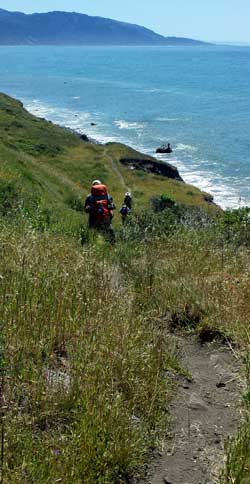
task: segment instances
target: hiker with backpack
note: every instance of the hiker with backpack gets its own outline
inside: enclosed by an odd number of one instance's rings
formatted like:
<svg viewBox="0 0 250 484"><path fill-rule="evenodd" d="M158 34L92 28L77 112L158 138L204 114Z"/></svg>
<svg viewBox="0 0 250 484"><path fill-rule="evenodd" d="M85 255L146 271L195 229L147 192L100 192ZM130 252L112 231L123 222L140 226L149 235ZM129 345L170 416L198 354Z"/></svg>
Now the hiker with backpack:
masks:
<svg viewBox="0 0 250 484"><path fill-rule="evenodd" d="M125 194L124 201L124 205L126 205L131 211L132 207L132 196L130 192L126 192Z"/></svg>
<svg viewBox="0 0 250 484"><path fill-rule="evenodd" d="M123 226L124 225L127 217L130 213L131 211L127 205L123 204L120 210L120 213Z"/></svg>
<svg viewBox="0 0 250 484"><path fill-rule="evenodd" d="M132 196L130 192L126 192L125 195L123 204L120 210L120 213L123 226L124 225L127 217L131 212L132 208Z"/></svg>
<svg viewBox="0 0 250 484"><path fill-rule="evenodd" d="M85 210L89 215L89 228L93 228L99 230L104 233L107 234L111 242L114 243L115 241L115 233L112 225L113 211L116 207L111 196L108 193L106 185L102 184L101 180L94 180L92 183L91 192L88 196L85 201Z"/></svg>

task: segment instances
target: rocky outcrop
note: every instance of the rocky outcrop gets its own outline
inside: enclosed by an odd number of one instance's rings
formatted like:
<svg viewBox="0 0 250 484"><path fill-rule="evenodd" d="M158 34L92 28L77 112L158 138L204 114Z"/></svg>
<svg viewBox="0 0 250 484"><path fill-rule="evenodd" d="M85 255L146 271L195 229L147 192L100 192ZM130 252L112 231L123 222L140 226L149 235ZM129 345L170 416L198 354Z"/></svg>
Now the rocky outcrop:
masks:
<svg viewBox="0 0 250 484"><path fill-rule="evenodd" d="M163 154L168 153L168 154L173 152L172 147L171 149L170 145L162 145L162 146L156 149L156 153Z"/></svg>
<svg viewBox="0 0 250 484"><path fill-rule="evenodd" d="M132 170L139 170L143 171L147 173L151 173L183 182L183 180L180 175L177 168L172 165L168 163L158 161L151 158L120 158L120 162L127 167Z"/></svg>
<svg viewBox="0 0 250 484"><path fill-rule="evenodd" d="M85 134L79 134L79 138L83 141L85 142L89 142L90 141L87 135Z"/></svg>
<svg viewBox="0 0 250 484"><path fill-rule="evenodd" d="M211 194L207 193L204 193L203 196L204 199L207 203L212 204L214 203L214 198Z"/></svg>

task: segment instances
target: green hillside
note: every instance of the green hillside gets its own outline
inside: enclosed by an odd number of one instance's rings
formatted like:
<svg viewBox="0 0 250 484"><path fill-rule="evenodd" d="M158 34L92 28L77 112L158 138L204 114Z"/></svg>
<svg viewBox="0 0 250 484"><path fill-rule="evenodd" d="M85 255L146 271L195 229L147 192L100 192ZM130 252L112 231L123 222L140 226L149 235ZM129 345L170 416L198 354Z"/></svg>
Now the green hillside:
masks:
<svg viewBox="0 0 250 484"><path fill-rule="evenodd" d="M169 437L169 403L177 389L177 383L185 375L191 377L179 362L178 336L188 340L190 335L202 344L228 345L246 370L242 376L242 424L236 438L227 445L225 462L218 477L219 484L247 484L249 480L250 458L249 440L250 430L250 347L249 325L250 303L250 208L224 212L209 201L209 196L180 181L124 166L119 160L147 160L147 167L153 160L121 144L98 145L83 141L73 133L31 115L16 101L2 94L0 98L0 432L0 481L12 484L49 484L59 482L66 484L127 484L138 481L145 472L145 464ZM117 243L113 245L86 227L87 217L82 211L84 199L93 178L101 178L108 186L118 206L126 189L132 189L135 204L133 212L126 226L120 226L119 215L115 217ZM171 199L171 207L160 211L151 208L153 198L161 202Z"/></svg>
<svg viewBox="0 0 250 484"><path fill-rule="evenodd" d="M81 204L89 191L90 184L92 179L99 178L108 185L109 190L118 206L122 203L124 192L128 189L132 190L136 207L147 207L152 197L164 194L181 203L210 209L209 205L204 199L204 194L197 189L180 182L138 170L132 171L122 165L119 160L123 157L142 158L149 158L123 145L111 143L106 145L101 145L85 142L69 131L44 120L33 116L24 109L21 103L3 94L0 94L0 192L3 198L6 193L11 203L16 204L21 200L26 204L37 201L42 209L48 209L52 211L53 219L68 219L79 222L79 215L74 208L81 208Z"/></svg>

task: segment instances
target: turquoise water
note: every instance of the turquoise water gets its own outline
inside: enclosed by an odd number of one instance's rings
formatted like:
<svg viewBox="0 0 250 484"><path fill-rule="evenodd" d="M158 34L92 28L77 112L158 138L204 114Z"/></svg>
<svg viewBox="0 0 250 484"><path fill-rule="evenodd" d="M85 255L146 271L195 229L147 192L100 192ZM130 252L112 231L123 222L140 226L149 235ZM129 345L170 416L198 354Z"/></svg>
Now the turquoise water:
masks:
<svg viewBox="0 0 250 484"><path fill-rule="evenodd" d="M79 130L101 141L121 141L152 155L157 147L168 140L174 149L173 155L159 155L160 159L169 161L177 166L184 180L212 193L215 197L215 201L225 207L236 207L250 203L250 47L65 47L0 47L0 90L21 99L29 110L35 114ZM93 121L97 126L90 126Z"/></svg>

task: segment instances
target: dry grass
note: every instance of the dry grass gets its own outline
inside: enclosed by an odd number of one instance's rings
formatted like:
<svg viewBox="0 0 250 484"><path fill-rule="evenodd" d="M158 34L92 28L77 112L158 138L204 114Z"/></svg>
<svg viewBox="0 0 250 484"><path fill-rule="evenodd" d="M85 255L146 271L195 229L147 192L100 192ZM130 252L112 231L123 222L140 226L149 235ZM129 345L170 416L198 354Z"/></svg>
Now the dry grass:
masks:
<svg viewBox="0 0 250 484"><path fill-rule="evenodd" d="M126 240L113 247L98 237L82 247L73 239L39 232L26 228L3 224L1 230L0 286L2 333L2 384L4 416L4 473L6 482L37 482L41 483L58 482L111 483L124 482L144 460L147 447L154 446L167 424L167 402L173 391L164 375L167 370L178 371L178 364L171 349L171 337L168 332L173 326L198 331L207 326L235 339L246 348L249 344L246 335L249 322L249 253L247 248L221 244L221 237L211 229L193 230L181 228L167 236L148 235L142 240Z"/></svg>
<svg viewBox="0 0 250 484"><path fill-rule="evenodd" d="M167 380L162 377L162 371L175 367L176 363L169 346L167 337L146 316L146 311L138 311L137 298L132 284L125 279L105 246L89 246L83 249L71 241L59 237L55 238L30 231L19 234L11 229L1 230L1 249L0 276L2 336L4 345L3 379L4 405L4 474L6 482L40 482L71 482L100 483L123 482L142 461L148 445L153 445L163 427L162 423L166 418L166 404L169 393Z"/></svg>
<svg viewBox="0 0 250 484"><path fill-rule="evenodd" d="M1 466L2 482L31 484L72 483L124 484L144 461L149 447L154 447L167 429L167 404L174 390L166 377L166 371L181 371L175 358L170 332L177 329L201 332L206 328L237 341L245 351L249 351L250 278L249 247L249 213L244 210L220 217L215 206L210 209L219 219L210 223L203 212L188 211L179 206L162 214L154 214L148 209L150 197L165 195L190 206L208 208L202 193L181 183L142 173L133 173L119 165L119 157L132 151L127 147L114 144L104 147L84 143L68 132L29 115L18 103L0 94L0 157L3 162L0 171L0 340ZM81 213L71 208L87 195L89 180L100 177L108 184L116 201L121 203L125 185L133 189L136 212L127 226L118 229L118 244L114 247L87 230ZM238 438L229 446L226 464L221 483L249 483L249 389L244 396L246 404L246 419Z"/></svg>

